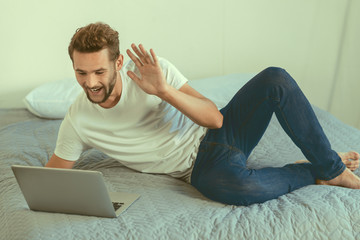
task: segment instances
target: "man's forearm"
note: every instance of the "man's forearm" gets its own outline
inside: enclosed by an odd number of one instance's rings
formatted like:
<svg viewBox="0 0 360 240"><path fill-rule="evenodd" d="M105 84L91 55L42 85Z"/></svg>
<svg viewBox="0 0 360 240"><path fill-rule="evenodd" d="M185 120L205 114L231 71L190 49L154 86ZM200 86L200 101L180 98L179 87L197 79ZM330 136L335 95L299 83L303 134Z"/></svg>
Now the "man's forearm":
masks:
<svg viewBox="0 0 360 240"><path fill-rule="evenodd" d="M73 166L75 162L76 161L69 161L61 158L54 154L52 156L46 164L45 167L58 168L64 168L71 169Z"/></svg>
<svg viewBox="0 0 360 240"><path fill-rule="evenodd" d="M218 110L215 104L210 100L204 97L197 92L193 89L186 83L180 90L175 89L174 87L170 86L166 92L157 96L172 105L188 117L197 124L205 127L212 128L221 128L223 120L223 116Z"/></svg>

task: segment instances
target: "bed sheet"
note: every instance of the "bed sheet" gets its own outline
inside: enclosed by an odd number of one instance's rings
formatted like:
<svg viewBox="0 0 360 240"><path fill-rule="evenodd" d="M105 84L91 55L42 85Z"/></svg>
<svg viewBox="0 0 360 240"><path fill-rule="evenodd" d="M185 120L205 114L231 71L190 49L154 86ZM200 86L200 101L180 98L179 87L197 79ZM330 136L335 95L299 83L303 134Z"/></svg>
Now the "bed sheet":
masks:
<svg viewBox="0 0 360 240"><path fill-rule="evenodd" d="M18 108L20 109L0 109L0 129L5 126L14 123L28 120L37 119L37 117L36 116L32 114L26 109Z"/></svg>
<svg viewBox="0 0 360 240"><path fill-rule="evenodd" d="M141 195L140 199L117 218L113 219L54 213L35 212L29 210L10 168L14 164L43 166L53 153L61 120L49 120L25 117L25 121L16 121L11 124L5 124L0 130L0 239L360 239L360 191L336 187L311 185L262 204L254 204L247 207L226 205L208 200L189 184L169 176L137 173L123 166L95 149L87 150L76 164L74 168L97 170L102 172L109 191L135 192ZM274 117L263 137L251 155L247 165L251 168L257 168L269 166L280 166L305 158L283 131ZM356 150L360 152L360 131L342 123L330 114L318 108L313 107L334 149L338 151ZM0 111L0 116L11 115L12 110Z"/></svg>

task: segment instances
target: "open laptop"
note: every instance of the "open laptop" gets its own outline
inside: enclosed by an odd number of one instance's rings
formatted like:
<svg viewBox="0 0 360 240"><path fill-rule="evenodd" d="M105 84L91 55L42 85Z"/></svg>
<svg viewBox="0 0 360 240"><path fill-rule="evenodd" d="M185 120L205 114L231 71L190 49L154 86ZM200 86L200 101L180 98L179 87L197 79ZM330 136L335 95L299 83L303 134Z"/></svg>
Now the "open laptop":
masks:
<svg viewBox="0 0 360 240"><path fill-rule="evenodd" d="M116 217L130 206L133 202L137 200L140 196L136 194L119 192L108 192L103 179L102 173L97 171L67 169L51 168L27 166L13 165L12 169L23 194L28 205L31 210L38 211L64 213L86 215L102 217Z"/></svg>

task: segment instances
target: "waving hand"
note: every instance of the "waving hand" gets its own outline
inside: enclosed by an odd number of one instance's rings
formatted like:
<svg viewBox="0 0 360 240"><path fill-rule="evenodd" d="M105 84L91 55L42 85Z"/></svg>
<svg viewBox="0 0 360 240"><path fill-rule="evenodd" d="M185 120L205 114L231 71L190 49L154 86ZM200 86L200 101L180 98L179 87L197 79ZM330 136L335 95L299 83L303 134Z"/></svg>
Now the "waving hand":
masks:
<svg viewBox="0 0 360 240"><path fill-rule="evenodd" d="M150 55L146 50L141 43L138 47L133 43L131 46L134 52L133 54L128 48L127 53L139 70L141 76L137 76L134 72L128 71L127 73L130 78L137 83L140 88L148 94L159 95L167 91L168 85L165 79L161 68L157 58L153 49L150 49Z"/></svg>
<svg viewBox="0 0 360 240"><path fill-rule="evenodd" d="M167 83L157 58L153 50L150 48L150 55L141 44L137 46L133 43L131 46L134 52L134 53L127 49L127 53L134 63L140 72L140 76L137 76L134 72L130 71L127 72L128 76L146 93L155 95L172 105L197 124L210 128L218 128L222 126L223 116L218 110L215 104L191 87L186 83L179 89L177 89Z"/></svg>

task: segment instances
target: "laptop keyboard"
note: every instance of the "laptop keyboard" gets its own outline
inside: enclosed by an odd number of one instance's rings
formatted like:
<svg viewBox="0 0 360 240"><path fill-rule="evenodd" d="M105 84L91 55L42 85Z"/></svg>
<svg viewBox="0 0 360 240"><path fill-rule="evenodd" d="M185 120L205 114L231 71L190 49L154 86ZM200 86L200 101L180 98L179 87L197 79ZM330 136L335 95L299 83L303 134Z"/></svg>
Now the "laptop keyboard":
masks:
<svg viewBox="0 0 360 240"><path fill-rule="evenodd" d="M125 204L121 202L112 202L115 212L117 210Z"/></svg>

